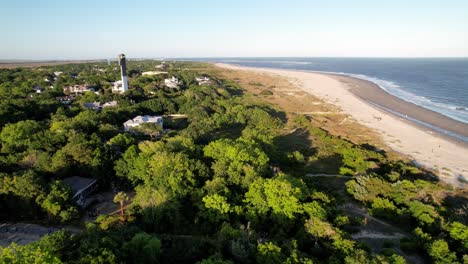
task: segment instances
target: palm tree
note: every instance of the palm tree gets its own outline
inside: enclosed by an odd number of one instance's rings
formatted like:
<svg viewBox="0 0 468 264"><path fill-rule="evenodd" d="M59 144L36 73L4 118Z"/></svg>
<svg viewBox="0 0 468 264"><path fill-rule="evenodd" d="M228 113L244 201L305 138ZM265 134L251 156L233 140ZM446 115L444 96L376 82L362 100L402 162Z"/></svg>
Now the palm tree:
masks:
<svg viewBox="0 0 468 264"><path fill-rule="evenodd" d="M124 215L124 202L128 201L129 198L125 192L120 192L116 194L113 200L114 203L120 203L120 214L123 219Z"/></svg>

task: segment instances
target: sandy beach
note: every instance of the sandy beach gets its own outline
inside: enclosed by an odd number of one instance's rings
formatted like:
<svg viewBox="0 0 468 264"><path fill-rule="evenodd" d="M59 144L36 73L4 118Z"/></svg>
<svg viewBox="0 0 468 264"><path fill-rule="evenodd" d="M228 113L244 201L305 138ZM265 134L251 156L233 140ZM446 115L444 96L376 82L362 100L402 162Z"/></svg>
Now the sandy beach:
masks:
<svg viewBox="0 0 468 264"><path fill-rule="evenodd" d="M450 184L466 187L466 180L468 180L468 144L408 120L383 109L375 104L391 110L446 130L450 130L464 137L468 137L468 125L454 120L434 112L402 100L389 94L371 82L346 76L308 72L287 70L243 67L225 64L216 64L217 66L228 69L253 71L286 77L300 90L316 96L325 102L334 105L358 122L377 132L388 147L411 158L415 163L437 172L440 180Z"/></svg>

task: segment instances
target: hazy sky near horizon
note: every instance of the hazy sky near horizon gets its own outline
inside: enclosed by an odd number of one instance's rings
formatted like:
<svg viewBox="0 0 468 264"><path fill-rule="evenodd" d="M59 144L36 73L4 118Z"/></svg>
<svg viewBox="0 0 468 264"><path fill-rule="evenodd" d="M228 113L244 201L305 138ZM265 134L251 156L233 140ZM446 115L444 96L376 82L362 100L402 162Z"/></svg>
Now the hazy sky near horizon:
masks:
<svg viewBox="0 0 468 264"><path fill-rule="evenodd" d="M108 0L0 0L0 60L17 59L87 59L115 57L119 53L125 53L129 57L290 57L298 56L321 57L468 57L468 0L354 0L331 0L325 1L303 0L239 0L233 1L211 0L134 0L130 1Z"/></svg>

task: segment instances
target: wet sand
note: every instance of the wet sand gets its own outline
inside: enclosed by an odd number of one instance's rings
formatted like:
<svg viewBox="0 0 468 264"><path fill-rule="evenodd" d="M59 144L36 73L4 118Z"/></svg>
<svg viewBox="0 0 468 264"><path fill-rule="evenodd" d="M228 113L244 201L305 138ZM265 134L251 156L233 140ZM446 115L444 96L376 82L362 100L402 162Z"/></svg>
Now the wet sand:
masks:
<svg viewBox="0 0 468 264"><path fill-rule="evenodd" d="M447 117L441 114L419 106L401 99L390 94L373 83L368 81L352 77L330 74L334 78L344 83L349 86L352 93L365 101L371 102L383 107L397 112L408 117L421 121L432 126L438 127L443 130L452 132L464 137L468 140L468 124L457 121ZM430 130L443 136L450 140L453 140L468 147L468 142L463 141L459 138L454 138L440 130L433 129L417 123L412 122L413 125L420 126L421 129Z"/></svg>
<svg viewBox="0 0 468 264"><path fill-rule="evenodd" d="M436 172L441 180L447 183L465 187L468 179L468 163L466 159L468 155L468 144L460 140L408 120L405 115L435 126L453 131L463 136L468 136L468 125L451 119L442 115L405 101L389 94L371 82L355 78L338 75L288 70L244 67L224 64L215 64L221 67L236 70L243 70L260 72L287 77L292 83L296 83L296 88L318 97L327 103L337 106L341 111L350 116L356 121L379 133L386 144L395 151L399 152L411 158L417 164L432 170ZM404 115L399 116L374 105L379 105Z"/></svg>

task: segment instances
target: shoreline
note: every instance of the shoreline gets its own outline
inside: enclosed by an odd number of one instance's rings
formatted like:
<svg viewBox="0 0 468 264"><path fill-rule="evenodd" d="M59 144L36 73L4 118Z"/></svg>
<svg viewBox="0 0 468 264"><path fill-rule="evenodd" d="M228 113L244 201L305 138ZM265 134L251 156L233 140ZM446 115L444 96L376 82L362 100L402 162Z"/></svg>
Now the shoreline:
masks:
<svg viewBox="0 0 468 264"><path fill-rule="evenodd" d="M351 76L336 74L329 74L317 72L315 73L330 75L345 83L352 79L350 92L368 103L375 104L384 111L394 115L405 120L413 125L425 130L429 130L438 135L454 142L462 144L468 148L468 124L458 121L434 111L415 104L393 95L386 91L378 85L370 81Z"/></svg>
<svg viewBox="0 0 468 264"><path fill-rule="evenodd" d="M468 138L468 125L427 109L406 101L390 94L374 83L354 77L337 74L284 69L245 67L236 65L215 63L216 66L227 69L253 71L283 76L299 84L295 86L299 89L317 97L329 104L337 106L345 113L349 115L356 121L379 133L386 145L395 151L410 157L417 164L438 172L440 180L454 185L463 186L468 178L468 164L463 157L468 157L468 142L453 137L404 117L406 116L449 131L452 126L456 126L456 133Z"/></svg>

